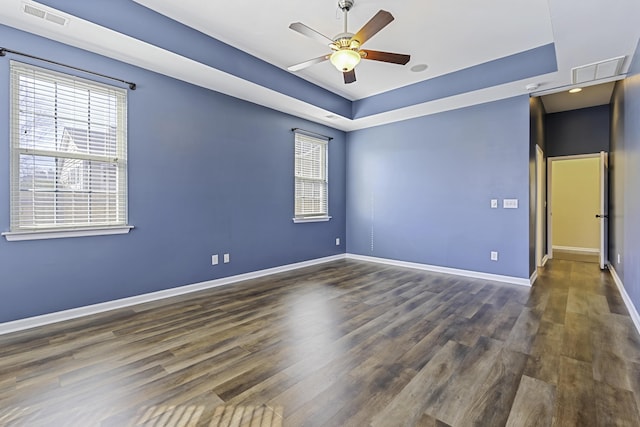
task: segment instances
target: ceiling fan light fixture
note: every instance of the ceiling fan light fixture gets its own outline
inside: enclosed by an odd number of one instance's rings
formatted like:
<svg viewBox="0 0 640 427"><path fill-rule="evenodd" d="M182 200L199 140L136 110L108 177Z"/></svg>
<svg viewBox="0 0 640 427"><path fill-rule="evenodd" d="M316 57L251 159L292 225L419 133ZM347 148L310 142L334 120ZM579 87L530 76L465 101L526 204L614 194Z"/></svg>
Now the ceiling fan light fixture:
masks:
<svg viewBox="0 0 640 427"><path fill-rule="evenodd" d="M361 58L359 52L349 49L341 49L336 51L331 54L330 59L331 63L341 72L348 72L354 69L356 65L360 62Z"/></svg>
<svg viewBox="0 0 640 427"><path fill-rule="evenodd" d="M405 65L411 60L410 55L371 50L361 50L360 47L372 37L392 22L394 18L392 14L384 10L380 10L355 33L348 32L348 12L353 6L355 0L338 0L338 6L343 12L343 32L337 35L332 39L317 31L299 22L290 23L289 28L303 35L316 40L330 47L334 52L297 64L288 67L288 71L299 71L309 66L329 60L343 75L344 83L348 84L356 82L354 69L359 63L362 58L369 60L401 65Z"/></svg>

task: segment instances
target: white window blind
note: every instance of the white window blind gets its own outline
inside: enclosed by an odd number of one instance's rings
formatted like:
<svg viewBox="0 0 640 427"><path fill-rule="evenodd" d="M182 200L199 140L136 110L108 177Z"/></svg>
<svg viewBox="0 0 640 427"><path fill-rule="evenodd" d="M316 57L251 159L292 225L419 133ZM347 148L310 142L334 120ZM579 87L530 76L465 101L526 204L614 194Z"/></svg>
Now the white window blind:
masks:
<svg viewBox="0 0 640 427"><path fill-rule="evenodd" d="M22 232L122 226L127 225L127 134L126 130L127 94L126 90L12 61L11 70L11 232Z"/></svg>
<svg viewBox="0 0 640 427"><path fill-rule="evenodd" d="M309 135L296 130L295 135L295 219L328 217L328 140Z"/></svg>

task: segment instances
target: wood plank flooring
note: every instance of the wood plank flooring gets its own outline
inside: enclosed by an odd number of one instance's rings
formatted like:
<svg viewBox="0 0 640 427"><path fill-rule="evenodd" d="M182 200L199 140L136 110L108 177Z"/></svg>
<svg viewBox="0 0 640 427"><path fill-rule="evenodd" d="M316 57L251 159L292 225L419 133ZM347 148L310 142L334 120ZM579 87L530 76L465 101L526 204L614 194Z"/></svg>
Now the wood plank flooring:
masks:
<svg viewBox="0 0 640 427"><path fill-rule="evenodd" d="M568 250L563 250L555 249L553 252L553 259L558 260L576 261L581 262L599 263L599 253L590 253L580 252Z"/></svg>
<svg viewBox="0 0 640 427"><path fill-rule="evenodd" d="M594 264L552 259L531 288L348 260L343 260L0 337L0 426L381 426L640 426L640 339L611 277Z"/></svg>

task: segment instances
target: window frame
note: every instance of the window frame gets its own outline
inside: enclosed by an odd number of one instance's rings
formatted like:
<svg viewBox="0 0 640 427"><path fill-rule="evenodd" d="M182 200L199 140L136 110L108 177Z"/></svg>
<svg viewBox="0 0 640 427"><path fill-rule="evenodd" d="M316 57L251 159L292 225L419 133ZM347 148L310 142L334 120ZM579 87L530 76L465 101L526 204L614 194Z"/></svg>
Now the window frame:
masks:
<svg viewBox="0 0 640 427"><path fill-rule="evenodd" d="M121 234L128 233L133 227L128 222L127 112L128 96L127 90L122 88L12 60L10 66L10 185L9 193L10 219L10 231L1 234L9 241ZM21 222L20 212L21 172L23 168L20 160L21 156L32 156L51 160L55 165L55 175L52 202L45 202L44 206L49 206L56 217L59 179L62 175L65 161L81 162L86 161L90 170L94 167L98 170L111 167L116 175L112 182L116 189L114 194L108 190L103 197L113 194L117 207L103 212L103 221L91 222L91 216L96 212L91 208L86 209L87 220L69 223L57 223L57 219L50 220L43 224L38 225L36 220L26 225ZM101 154L91 151L88 146L86 153L61 150L58 144L62 142L69 126L60 130L59 121L65 120L57 111L58 100L57 85L72 87L78 86L90 96L92 90L100 96L114 97L116 123L113 139L115 146L115 155ZM19 80L23 76L27 76L42 85L52 84L56 91L53 95L33 95L33 99L40 99L42 103L51 100L56 106L54 115L49 119L52 123L40 128L55 131L55 136L49 138L57 145L53 148L23 145L20 138L21 120L24 114L21 110L21 94L25 87ZM87 134L87 145L92 144L91 135L96 126L113 126L109 124L92 125L90 109L101 105L86 99L87 118L78 121L80 127L85 126ZM87 194L88 203L94 203L91 188L81 190L78 194ZM74 99L70 104L74 110L82 104ZM70 205L73 219L76 206ZM67 194L74 195L78 189L74 189ZM97 178L96 184L102 183L109 186ZM37 204L26 205L35 209ZM30 114L37 114L34 109ZM80 210L79 215L86 214ZM111 219L112 214L116 220ZM108 138L109 132L104 137Z"/></svg>
<svg viewBox="0 0 640 427"><path fill-rule="evenodd" d="M325 222L330 220L329 209L329 144L330 138L321 136L298 129L294 131L294 212L293 223L320 222ZM321 164L319 168L322 172L320 177L304 176L298 172L303 168L299 163L301 156L298 154L300 150L299 145L303 143L312 144L323 150L321 157ZM324 194L324 200L320 199L320 205L325 207L324 211L310 212L305 212L299 205L299 201L304 195L299 193L299 183L321 183L324 187L324 191L321 190L321 194Z"/></svg>

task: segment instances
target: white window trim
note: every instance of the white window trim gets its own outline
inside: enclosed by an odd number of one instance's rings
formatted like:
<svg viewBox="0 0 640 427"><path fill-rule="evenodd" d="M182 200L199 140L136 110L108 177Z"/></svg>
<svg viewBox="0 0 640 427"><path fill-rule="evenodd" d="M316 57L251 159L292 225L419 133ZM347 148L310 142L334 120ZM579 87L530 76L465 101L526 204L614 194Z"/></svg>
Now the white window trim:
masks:
<svg viewBox="0 0 640 427"><path fill-rule="evenodd" d="M293 218L293 222L296 223L301 223L320 222L325 222L329 221L332 217L333 216L318 216L316 217L307 217Z"/></svg>
<svg viewBox="0 0 640 427"><path fill-rule="evenodd" d="M132 226L116 226L112 227L103 227L76 229L51 229L31 231L5 232L1 234L9 241L23 241L49 239L77 237L84 237L106 235L126 234L135 227Z"/></svg>
<svg viewBox="0 0 640 427"><path fill-rule="evenodd" d="M297 215L294 211L294 216L291 220L295 223L303 223L324 222L328 221L333 217L329 215L329 179L328 172L329 154L328 149L331 138L322 136L299 129L294 129L294 141L298 134L316 139L318 144L324 145L325 153L325 179L321 180L326 183L326 206L327 210L326 214L319 214ZM297 179L294 172L294 181ZM296 195L294 189L294 200ZM294 166L295 168L295 161Z"/></svg>
<svg viewBox="0 0 640 427"><path fill-rule="evenodd" d="M60 227L36 228L11 231L0 233L8 241L21 241L62 238L95 236L106 235L126 234L135 227L128 224L128 206L125 209L125 222L112 225L92 225L72 227ZM19 63L15 61L11 61L12 68L15 62L16 67L39 70L51 75L59 75L64 79L72 79L85 80L89 83L99 86L109 86L62 73L40 68L29 64ZM79 153L74 153L66 157L85 159L106 161L94 155L83 155ZM123 194L124 202L128 205L128 182L126 166L127 160L125 160L125 173L124 184L125 188ZM14 149L14 128L11 129L11 146L12 156L16 156L19 151ZM10 110L12 116L11 123L13 123L14 105L14 96L13 91L16 90L12 85L11 90L12 90ZM125 102L124 118L121 118L124 124L126 133L127 120L126 117L126 97ZM33 152L30 154L41 154L48 155L51 153L39 153L40 150L28 150L21 150L27 152ZM124 143L125 157L126 158L127 142L125 137ZM15 179L13 169L11 172L11 180ZM105 159L111 161L119 161L119 159ZM13 181L11 187L13 192ZM13 75L13 68L10 73ZM11 85L15 84L12 80ZM13 163L11 168L15 167Z"/></svg>

